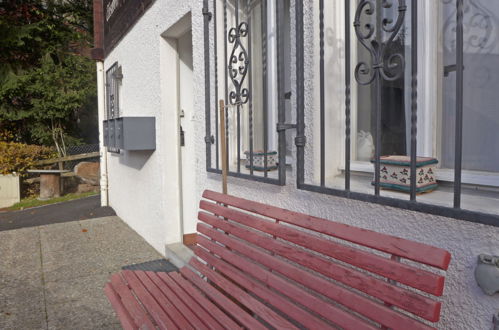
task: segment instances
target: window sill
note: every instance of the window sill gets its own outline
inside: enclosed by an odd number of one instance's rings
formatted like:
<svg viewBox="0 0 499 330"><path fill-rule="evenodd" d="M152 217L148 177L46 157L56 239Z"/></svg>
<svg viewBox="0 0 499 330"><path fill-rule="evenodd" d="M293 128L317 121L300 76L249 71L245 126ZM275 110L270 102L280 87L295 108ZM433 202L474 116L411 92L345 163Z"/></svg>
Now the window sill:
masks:
<svg viewBox="0 0 499 330"><path fill-rule="evenodd" d="M499 215L499 189L495 188L481 189L463 184L461 196L461 208L467 210L490 214ZM451 183L443 182L439 182L439 187L434 191L417 195L416 200L421 203L449 207L453 207L453 187ZM372 176L365 173L358 173L352 172L350 181L351 191L374 195L374 188L372 184ZM380 193L381 196L404 200L410 200L409 194L392 190L388 190L382 189ZM329 181L328 186L340 189L344 189L344 176L340 175Z"/></svg>
<svg viewBox="0 0 499 330"><path fill-rule="evenodd" d="M463 184L476 185L486 186L499 187L499 173L488 172L480 171L475 171L463 170L461 179ZM351 167L351 171L369 173L374 173L374 168L372 163L368 162L356 161L352 161L350 167ZM454 179L454 169L445 169L437 168L437 180L440 181L453 183ZM339 167L343 172L344 166Z"/></svg>

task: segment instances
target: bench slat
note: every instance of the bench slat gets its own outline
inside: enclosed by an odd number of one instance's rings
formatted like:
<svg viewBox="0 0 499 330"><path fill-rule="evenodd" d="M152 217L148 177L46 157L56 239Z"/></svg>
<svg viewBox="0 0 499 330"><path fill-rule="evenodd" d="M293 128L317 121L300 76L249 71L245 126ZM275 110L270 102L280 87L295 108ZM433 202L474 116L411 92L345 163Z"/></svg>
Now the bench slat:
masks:
<svg viewBox="0 0 499 330"><path fill-rule="evenodd" d="M287 299L275 293L265 286L251 279L243 272L238 270L227 262L211 254L206 250L204 248L212 250L212 249L215 244L202 237L203 243L201 244L205 248L197 247L196 246L195 253L202 259L229 278L230 278L247 290L252 292L265 301L265 302L274 306L282 312L288 315L307 328L312 329L328 329L333 327L303 309L302 309Z"/></svg>
<svg viewBox="0 0 499 330"><path fill-rule="evenodd" d="M238 325L196 289L192 284L187 281L177 272L170 273L158 273L158 277L160 277L191 309L210 329L225 329L219 322L231 328L238 328Z"/></svg>
<svg viewBox="0 0 499 330"><path fill-rule="evenodd" d="M358 290L365 292L377 298L429 320L434 321L438 320L441 303L416 293L388 283L351 268L344 266L291 245L240 227L233 227L231 228L237 232L237 236L280 255ZM336 257L345 262L355 265L368 263L374 267L376 263L381 263L385 261L395 263L403 275L417 280L418 276L427 275L427 272L422 273L411 269L400 263L362 251L347 248L337 243L305 233L299 230L277 224L232 210L224 212L225 207L213 205L203 205L204 208L231 220L287 240L332 257ZM441 282L443 287L443 277L434 276L435 282ZM199 219L210 215L200 211ZM409 285L411 284L402 278L400 282Z"/></svg>
<svg viewBox="0 0 499 330"><path fill-rule="evenodd" d="M377 329L350 313L330 304L326 304L323 300L303 289L275 274L224 248L216 244L201 236L197 237L202 246L219 255L224 259L260 281L271 288L275 289L295 302L302 305L311 311L321 316L339 326L346 329Z"/></svg>
<svg viewBox="0 0 499 330"><path fill-rule="evenodd" d="M290 227L281 225L234 209L230 209L217 204L205 201L201 201L200 208L216 215L222 216L245 225L305 247L358 267L437 296L442 296L445 277L420 269L391 260L380 256L309 234Z"/></svg>
<svg viewBox="0 0 499 330"><path fill-rule="evenodd" d="M177 310L176 306L171 301L171 296L167 296L163 294L162 290L146 275L144 271L134 271L134 273L142 283L149 292L155 299L163 310L174 323L181 329L194 329L183 315Z"/></svg>
<svg viewBox="0 0 499 330"><path fill-rule="evenodd" d="M140 328L147 328L154 329L155 327L152 322L149 318L149 314L142 308L136 298L132 293L129 287L128 287L120 273L111 276L110 282L113 288L119 295L124 306L134 320L135 324Z"/></svg>
<svg viewBox="0 0 499 330"><path fill-rule="evenodd" d="M165 282L163 282L155 272L147 271L145 273L150 279L161 291L171 302L178 310L180 313L180 317L186 319L194 328L203 330L207 330L208 328L198 317L195 313L193 313L185 303L171 290ZM185 295L187 293L182 293ZM175 318L172 319L176 320Z"/></svg>
<svg viewBox="0 0 499 330"><path fill-rule="evenodd" d="M144 285L138 278L134 272L125 270L126 271L122 271L123 276L128 283L129 286L137 296L139 300L153 318L156 323L160 329L178 329L178 328L170 317L168 316L155 299L149 292Z"/></svg>
<svg viewBox="0 0 499 330"><path fill-rule="evenodd" d="M104 290L106 295L117 315L120 320L122 327L126 330L134 330L139 329L130 315L124 306L121 300L118 295L115 291L110 283L106 283Z"/></svg>
<svg viewBox="0 0 499 330"><path fill-rule="evenodd" d="M236 300L269 324L277 329L287 328L288 329L298 329L294 325L253 297L232 283L204 265L198 260L192 257L190 263L194 268L228 294L236 299Z"/></svg>
<svg viewBox="0 0 499 330"><path fill-rule="evenodd" d="M347 285L348 286L364 292L372 296L394 305L423 318L432 321L438 320L441 303L381 280L338 264L333 263L328 260L279 241L274 239L257 234L248 230L220 220L213 216L206 213L200 212L199 217L201 220L211 224L217 223L220 228L246 241L277 254L306 267Z"/></svg>
<svg viewBox="0 0 499 330"><path fill-rule="evenodd" d="M194 284L208 296L212 300L224 310L228 314L232 317L237 320L242 324L251 329L266 329L263 325L256 320L244 310L226 296L202 279L190 269L184 266L180 271L190 282Z"/></svg>
<svg viewBox="0 0 499 330"><path fill-rule="evenodd" d="M383 234L368 230L354 227L320 218L252 201L245 199L219 193L214 191L204 190L203 197L217 202L288 223L304 228L309 229L357 244L375 249L411 260L442 269L447 270L451 257L449 252L443 249L389 235Z"/></svg>
<svg viewBox="0 0 499 330"><path fill-rule="evenodd" d="M247 244L234 239L229 236L211 228L199 222L198 227L199 232L225 245L231 249L240 253L262 265L291 279L343 305L348 308L361 314L381 324L391 328L402 327L408 327L414 329L428 329L427 326L405 315L399 313L385 306L337 285L286 262L261 251ZM211 225L230 233L230 227L213 221Z"/></svg>

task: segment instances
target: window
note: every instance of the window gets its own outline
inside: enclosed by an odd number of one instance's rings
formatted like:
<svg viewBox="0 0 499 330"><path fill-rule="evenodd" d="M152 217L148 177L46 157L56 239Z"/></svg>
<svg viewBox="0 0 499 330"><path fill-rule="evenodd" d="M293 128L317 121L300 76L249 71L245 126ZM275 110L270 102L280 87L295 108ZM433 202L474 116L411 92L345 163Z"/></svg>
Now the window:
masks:
<svg viewBox="0 0 499 330"><path fill-rule="evenodd" d="M223 99L226 105L225 118L226 137L229 175L281 185L285 183L286 156L290 157L290 151L286 149L286 124L291 117L291 108L288 101L290 86L289 79L290 69L289 1L243 0L214 0L205 2L205 47L206 91L206 133L207 171L221 173L221 153L219 113L219 100ZM209 86L215 86L211 91Z"/></svg>
<svg viewBox="0 0 499 330"><path fill-rule="evenodd" d="M122 69L116 61L106 72L106 79L105 83L106 89L106 120L118 118L120 115L120 100L119 93L123 76L122 73ZM115 132L114 121L112 125L108 125L107 129L105 133L109 138L117 132ZM118 153L121 151L118 148L109 146L108 149L109 152Z"/></svg>
<svg viewBox="0 0 499 330"><path fill-rule="evenodd" d="M495 82L499 77L499 4L485 0L368 1L364 0L329 1L315 0L312 12L304 11L300 1L296 5L297 45L297 68L304 68L297 72L297 116L298 184L299 188L487 223L499 224L499 103ZM407 161L407 178L403 177L405 193L387 188L382 171L386 156L396 156ZM418 175L422 158L437 160L436 176L438 188L426 194L419 194L421 186ZM313 30L314 38L303 40L304 31ZM310 94L314 105L306 108L304 98ZM314 87L305 86L303 82L308 75Z"/></svg>

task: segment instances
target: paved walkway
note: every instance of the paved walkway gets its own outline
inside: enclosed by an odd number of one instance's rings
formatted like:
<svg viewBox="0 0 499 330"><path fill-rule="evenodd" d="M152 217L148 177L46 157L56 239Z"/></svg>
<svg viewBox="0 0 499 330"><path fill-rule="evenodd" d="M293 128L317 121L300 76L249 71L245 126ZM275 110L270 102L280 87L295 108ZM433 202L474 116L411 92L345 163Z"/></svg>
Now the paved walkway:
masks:
<svg viewBox="0 0 499 330"><path fill-rule="evenodd" d="M95 196L87 197L65 202L37 207L19 211L0 212L0 231L57 223L61 223L71 221L75 221L115 215L114 209L107 207L100 207L100 195Z"/></svg>
<svg viewBox="0 0 499 330"><path fill-rule="evenodd" d="M77 221L4 231L0 232L0 329L122 329L105 297L102 289L110 274L119 270L122 266L159 259L160 255L116 216Z"/></svg>

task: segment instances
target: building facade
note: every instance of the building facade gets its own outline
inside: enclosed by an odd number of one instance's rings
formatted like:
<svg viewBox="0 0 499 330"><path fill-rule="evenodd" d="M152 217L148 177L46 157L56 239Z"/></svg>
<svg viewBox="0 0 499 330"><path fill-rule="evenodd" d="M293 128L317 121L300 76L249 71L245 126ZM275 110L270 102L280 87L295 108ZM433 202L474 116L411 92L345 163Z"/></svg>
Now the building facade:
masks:
<svg viewBox="0 0 499 330"><path fill-rule="evenodd" d="M155 118L151 128L122 127L111 133L155 144L147 147L128 147L125 143L109 145L110 128L101 127L101 143L105 141L106 185L109 206L132 228L163 255L166 244L181 242L185 234L196 233L198 204L204 189L221 191L221 132L219 100L225 101L230 194L356 226L430 244L450 251L453 257L447 275L441 329L492 329L492 316L499 311L499 294L487 296L478 286L473 275L479 254L499 255L499 114L496 88L499 75L499 6L487 0L398 1L244 0L155 0L143 1L111 0L100 3L104 34L102 56L104 83L101 93L105 107L101 120L135 117ZM416 156L439 161L433 170L438 185L425 192L425 175L409 175L423 170ZM402 191L383 189L384 174L396 174ZM382 156L405 156L395 171L385 164Z"/></svg>

